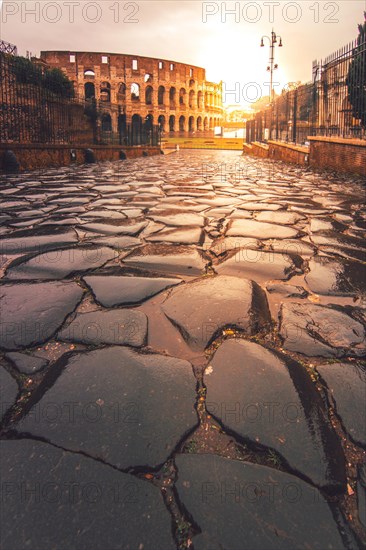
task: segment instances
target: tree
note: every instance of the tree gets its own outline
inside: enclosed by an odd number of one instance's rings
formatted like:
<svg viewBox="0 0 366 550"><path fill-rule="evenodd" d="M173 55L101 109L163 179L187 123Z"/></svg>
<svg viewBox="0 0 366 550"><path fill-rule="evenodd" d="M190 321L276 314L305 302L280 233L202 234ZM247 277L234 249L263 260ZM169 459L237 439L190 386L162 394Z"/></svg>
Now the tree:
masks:
<svg viewBox="0 0 366 550"><path fill-rule="evenodd" d="M349 67L348 75L346 81L348 89L348 96L352 109L352 113L353 117L360 120L363 127L366 127L366 12L364 12L364 16L365 20L363 25L358 25L359 33L357 40L357 45L353 51L352 60Z"/></svg>
<svg viewBox="0 0 366 550"><path fill-rule="evenodd" d="M72 82L68 78L60 69L55 68L53 69L46 69L46 70L43 76L43 84L44 88L48 89L53 93L59 96L69 98L74 96L74 90Z"/></svg>
<svg viewBox="0 0 366 550"><path fill-rule="evenodd" d="M12 70L16 78L16 81L21 84L31 84L40 85L42 78L42 70L28 59L20 56L10 58L12 62Z"/></svg>

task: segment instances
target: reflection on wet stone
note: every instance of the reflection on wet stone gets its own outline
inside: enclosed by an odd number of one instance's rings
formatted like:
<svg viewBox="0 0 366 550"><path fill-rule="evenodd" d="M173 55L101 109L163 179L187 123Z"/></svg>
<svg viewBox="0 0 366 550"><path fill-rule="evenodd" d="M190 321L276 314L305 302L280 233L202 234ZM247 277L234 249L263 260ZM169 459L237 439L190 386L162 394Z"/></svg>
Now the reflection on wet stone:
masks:
<svg viewBox="0 0 366 550"><path fill-rule="evenodd" d="M234 549L245 548L251 549L272 548L288 550L307 547L322 550L326 548L340 549L344 547L329 505L317 490L296 477L262 466L211 455L178 455L176 461L178 472L177 488L179 497L186 509L190 511L200 529L199 534L194 538L195 548L202 550L208 550L222 548Z"/></svg>
<svg viewBox="0 0 366 550"><path fill-rule="evenodd" d="M205 375L204 379L207 389L207 408L225 427L243 438L277 450L289 465L292 470L298 472L318 486L333 492L342 491L345 481L344 460L342 450L336 435L328 423L324 420L326 415L320 397L303 367L283 356L280 357L257 344L240 339L224 342L215 354L211 362L212 372Z"/></svg>
<svg viewBox="0 0 366 550"><path fill-rule="evenodd" d="M85 353L76 354L68 359L65 366L60 366L60 372L56 382L33 407L18 425L18 431L45 438L53 443L69 450L80 451L123 469L135 466L146 466L155 467L164 463L186 433L197 425L197 415L195 409L195 381L190 363L180 359L154 354L140 353L123 346L113 346Z"/></svg>
<svg viewBox="0 0 366 550"><path fill-rule="evenodd" d="M82 455L67 452L43 442L26 439L19 441L0 441L2 469L2 480L8 491L3 495L2 518L4 529L2 533L2 546L7 550L24 547L24 540L31 549L46 550L52 547L65 548L92 548L96 550L121 547L121 540L125 548L175 548L171 530L171 518L164 504L158 488L135 477L118 471Z"/></svg>

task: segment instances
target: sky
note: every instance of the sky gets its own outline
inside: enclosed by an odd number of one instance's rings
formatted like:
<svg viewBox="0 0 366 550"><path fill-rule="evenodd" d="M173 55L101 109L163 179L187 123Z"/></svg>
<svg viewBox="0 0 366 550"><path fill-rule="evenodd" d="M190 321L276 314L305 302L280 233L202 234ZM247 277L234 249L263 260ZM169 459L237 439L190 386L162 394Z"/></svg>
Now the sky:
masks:
<svg viewBox="0 0 366 550"><path fill-rule="evenodd" d="M309 82L312 77L312 60L323 58L356 38L358 34L357 25L363 22L363 13L366 9L366 0L296 0L266 0L231 2L191 0L136 0L131 1L109 0L0 0L0 38L17 45L20 54L25 56L27 51L38 56L41 50L94 51L112 53L123 53L160 58L205 67L207 80L218 82L223 81L224 103L246 106L263 96L269 94L269 74L266 70L269 57L269 38L264 38L264 48L260 47L261 38L270 36L273 29L277 35L282 37L283 47L275 46L275 62L279 67L274 73L274 88L277 93L289 82Z"/></svg>

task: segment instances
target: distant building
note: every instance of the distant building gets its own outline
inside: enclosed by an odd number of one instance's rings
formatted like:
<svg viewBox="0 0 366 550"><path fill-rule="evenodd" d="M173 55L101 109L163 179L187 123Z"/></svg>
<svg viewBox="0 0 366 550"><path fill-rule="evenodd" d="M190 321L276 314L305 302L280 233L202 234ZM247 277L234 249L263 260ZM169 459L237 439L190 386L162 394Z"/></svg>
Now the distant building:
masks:
<svg viewBox="0 0 366 550"><path fill-rule="evenodd" d="M104 130L119 131L127 124L141 123L154 125L159 124L164 132L196 132L212 130L216 126L220 126L223 118L222 93L221 84L206 81L205 69L198 67L169 60L123 54L61 51L41 51L41 59L51 67L61 69L73 83L77 95L88 100L98 102L98 108L102 113L102 125Z"/></svg>

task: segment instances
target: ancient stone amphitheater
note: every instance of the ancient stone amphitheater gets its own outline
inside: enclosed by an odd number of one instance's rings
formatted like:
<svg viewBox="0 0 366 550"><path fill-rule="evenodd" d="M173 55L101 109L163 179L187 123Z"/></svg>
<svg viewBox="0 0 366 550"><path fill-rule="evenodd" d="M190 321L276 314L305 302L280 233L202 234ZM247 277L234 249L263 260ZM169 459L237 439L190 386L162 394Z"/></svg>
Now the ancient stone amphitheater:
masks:
<svg viewBox="0 0 366 550"><path fill-rule="evenodd" d="M199 133L212 130L221 124L223 113L221 84L207 81L205 69L194 66L163 59L121 54L86 52L54 51L41 51L41 57L49 66L60 68L74 84L75 91L79 97L89 100L95 98L102 113L102 125L105 130L118 131L123 125L138 122L159 125L164 132L182 132Z"/></svg>

